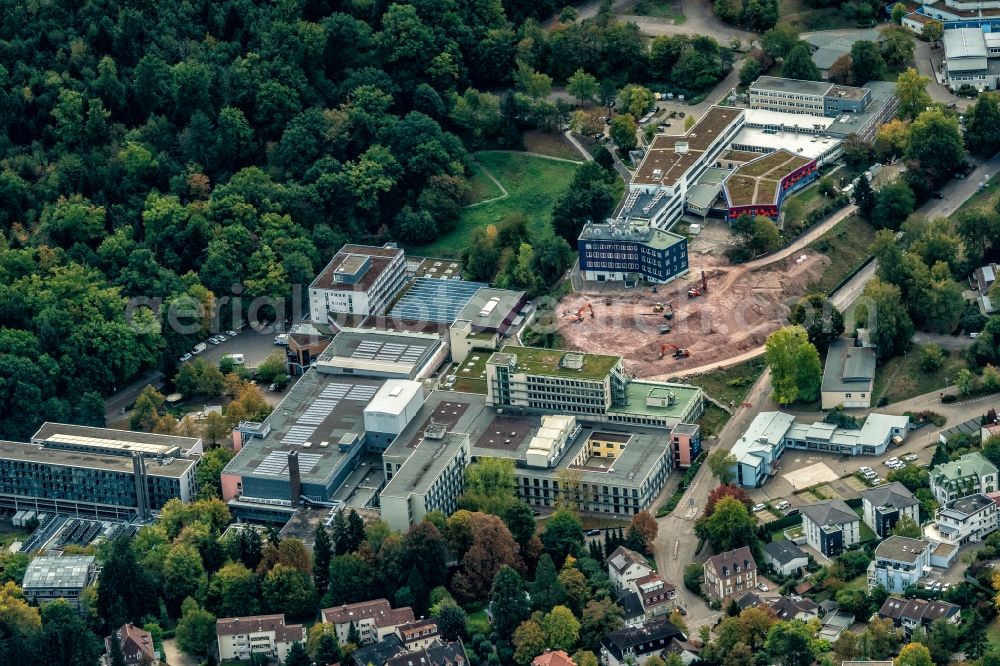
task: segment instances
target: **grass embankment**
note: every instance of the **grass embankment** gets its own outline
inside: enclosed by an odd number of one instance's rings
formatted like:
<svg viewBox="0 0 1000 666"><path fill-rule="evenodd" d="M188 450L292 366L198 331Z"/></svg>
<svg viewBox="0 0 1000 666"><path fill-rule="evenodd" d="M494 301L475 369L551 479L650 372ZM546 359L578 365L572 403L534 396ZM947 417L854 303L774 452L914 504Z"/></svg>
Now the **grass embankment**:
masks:
<svg viewBox="0 0 1000 666"><path fill-rule="evenodd" d="M699 386L711 397L726 405L732 404L735 409L742 402L750 388L760 375L766 365L763 356L700 375L671 380ZM703 436L717 435L729 420L730 414L711 403L706 402L704 415L699 419Z"/></svg>
<svg viewBox="0 0 1000 666"><path fill-rule="evenodd" d="M914 346L906 355L894 357L885 362L877 371L874 389L874 405L885 395L889 403L894 403L945 388L949 381L953 382L959 370L969 365L960 353L952 352L947 356L942 367L930 373L921 367L921 356L918 346Z"/></svg>
<svg viewBox="0 0 1000 666"><path fill-rule="evenodd" d="M830 259L830 264L819 279L809 285L809 291L827 293L834 288L846 277L868 261L871 255L870 249L875 237L876 230L872 225L855 215L851 215L840 222L824 235L809 245L809 249L825 255Z"/></svg>
<svg viewBox="0 0 1000 666"><path fill-rule="evenodd" d="M492 224L498 224L506 217L516 213L525 215L533 238L552 236L551 211L553 203L567 188L577 168L577 164L518 153L485 151L475 154L476 161L495 176L510 193L507 197L477 206L465 208L455 230L431 243L420 247L408 248L416 255L439 257L458 257L469 242L472 230ZM487 199L501 195L496 187L481 170L473 170L472 189Z"/></svg>

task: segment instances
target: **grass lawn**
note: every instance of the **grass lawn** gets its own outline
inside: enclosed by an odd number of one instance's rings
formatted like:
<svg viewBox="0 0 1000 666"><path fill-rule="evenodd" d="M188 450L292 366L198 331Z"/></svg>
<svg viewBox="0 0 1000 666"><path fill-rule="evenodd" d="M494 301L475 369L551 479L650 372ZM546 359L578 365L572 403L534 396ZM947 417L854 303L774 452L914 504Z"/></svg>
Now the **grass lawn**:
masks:
<svg viewBox="0 0 1000 666"><path fill-rule="evenodd" d="M467 616L467 628L470 635L481 634L488 634L490 630L490 624L484 608Z"/></svg>
<svg viewBox="0 0 1000 666"><path fill-rule="evenodd" d="M682 381L702 387L706 393L724 404L733 403L735 407L742 401L751 386L760 375L766 365L762 356L744 362L716 370L702 375L687 377Z"/></svg>
<svg viewBox="0 0 1000 666"><path fill-rule="evenodd" d="M959 207L952 217L956 217L958 214L968 210L987 211L994 211L1000 199L1000 179L992 178L987 184L982 191L976 193Z"/></svg>
<svg viewBox="0 0 1000 666"><path fill-rule="evenodd" d="M582 162L584 158L580 153L566 138L562 133L549 133L536 130L524 132L522 139L525 151L537 153Z"/></svg>
<svg viewBox="0 0 1000 666"><path fill-rule="evenodd" d="M715 405L711 403L706 403L704 413L698 421L701 427L702 435L705 436L717 435L729 420L731 415Z"/></svg>
<svg viewBox="0 0 1000 666"><path fill-rule="evenodd" d="M427 245L406 249L416 255L438 257L458 257L468 243L473 230L492 224L497 224L506 217L516 213L527 216L530 233L536 238L551 236L551 208L556 199L566 190L578 165L570 163L515 153L485 151L475 154L476 159L486 168L490 170L509 192L510 196L500 200L464 210L456 230Z"/></svg>
<svg viewBox="0 0 1000 666"><path fill-rule="evenodd" d="M790 24L803 32L810 31L855 28L854 22L843 17L839 7L823 8L814 8L809 6L802 0L779 0L779 14L782 20Z"/></svg>
<svg viewBox="0 0 1000 666"><path fill-rule="evenodd" d="M0 528L0 546L5 550L15 541L26 541L30 536L30 532L22 529L13 527L9 522L4 522Z"/></svg>
<svg viewBox="0 0 1000 666"><path fill-rule="evenodd" d="M466 204L473 204L493 198L501 196L502 192L491 179L488 178L482 168L478 163L472 163L470 169L472 173L472 177L469 181L470 188L469 193L466 199Z"/></svg>
<svg viewBox="0 0 1000 666"><path fill-rule="evenodd" d="M952 352L946 358L942 367L934 372L927 372L921 367L920 360L919 347L915 346L907 354L889 359L877 371L874 389L874 405L884 394L890 404L944 388L947 384L946 379L953 381L959 370L969 366L960 354Z"/></svg>
<svg viewBox="0 0 1000 666"><path fill-rule="evenodd" d="M671 0L637 0L631 12L637 15L658 18L674 20L675 25L681 23L686 19L681 10L680 4Z"/></svg>
<svg viewBox="0 0 1000 666"><path fill-rule="evenodd" d="M831 261L830 265L823 273L820 279L809 285L809 291L828 293L834 288L849 274L865 263L871 255L870 250L876 231L874 227L855 215L851 215L840 222L832 229L807 247L829 257Z"/></svg>
<svg viewBox="0 0 1000 666"><path fill-rule="evenodd" d="M988 626L986 635L990 645L996 645L1000 644L1000 617Z"/></svg>

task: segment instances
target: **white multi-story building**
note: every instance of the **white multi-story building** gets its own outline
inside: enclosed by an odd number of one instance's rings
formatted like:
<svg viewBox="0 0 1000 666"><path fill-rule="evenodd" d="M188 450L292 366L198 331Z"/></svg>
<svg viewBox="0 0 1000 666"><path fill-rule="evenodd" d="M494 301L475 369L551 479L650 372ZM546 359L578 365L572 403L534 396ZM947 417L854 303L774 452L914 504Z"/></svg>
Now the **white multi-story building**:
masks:
<svg viewBox="0 0 1000 666"><path fill-rule="evenodd" d="M312 321L319 324L326 324L340 316L357 317L382 314L406 283L406 264L403 250L389 245L378 247L348 244L344 246L314 280L309 288L310 310Z"/></svg>
<svg viewBox="0 0 1000 666"><path fill-rule="evenodd" d="M997 467L979 453L973 452L962 456L953 461L935 466L930 473L930 488L939 504L945 504L955 499L975 494L988 494L997 491L998 471Z"/></svg>
<svg viewBox="0 0 1000 666"><path fill-rule="evenodd" d="M873 561L869 564L867 579L869 592L879 585L891 593L902 593L909 587L916 585L930 571L931 542L921 539L914 539L898 536L891 536L876 547Z"/></svg>
<svg viewBox="0 0 1000 666"><path fill-rule="evenodd" d="M320 612L322 622L334 625L339 643L347 643L352 625L358 634L362 645L370 645L378 642L390 634L396 634L398 627L413 624L415 618L411 607L404 607L393 609L387 599L380 598L372 600L325 609Z"/></svg>
<svg viewBox="0 0 1000 666"><path fill-rule="evenodd" d="M444 425L429 425L421 441L392 476L380 494L381 517L394 529L404 531L411 525L420 521L429 511L438 510L449 516L458 509L457 499L464 489L464 471L469 462L471 445L469 434L449 433Z"/></svg>
<svg viewBox="0 0 1000 666"><path fill-rule="evenodd" d="M893 482L875 487L862 492L864 521L880 538L886 538L899 520L904 517L911 519L916 525L920 525L919 512L920 503L910 491L899 482Z"/></svg>
<svg viewBox="0 0 1000 666"><path fill-rule="evenodd" d="M712 106L684 136L660 134L655 137L629 184L628 191L618 216L648 221L651 226L667 228L683 214L687 192L709 168L713 167L720 156L730 145L745 123L744 110L735 108Z"/></svg>
<svg viewBox="0 0 1000 666"><path fill-rule="evenodd" d="M216 626L219 660L223 662L235 660L248 660L254 655L260 655L283 662L293 643L306 643L306 628L302 625L286 625L284 614L274 614L239 618L221 618L217 620Z"/></svg>
<svg viewBox="0 0 1000 666"><path fill-rule="evenodd" d="M953 90L957 90L965 84L980 91L996 89L1000 73L1000 35L994 32L984 32L980 27L962 27L945 30L943 37L945 55L944 62L944 72L947 84ZM984 5L990 3L976 3Z"/></svg>
<svg viewBox="0 0 1000 666"><path fill-rule="evenodd" d="M802 521L807 543L825 556L834 557L860 540L860 518L846 503L839 500L823 501L801 507Z"/></svg>
<svg viewBox="0 0 1000 666"><path fill-rule="evenodd" d="M638 553L623 546L619 546L607 559L609 578L615 590L621 592L630 588L633 582L655 572L646 559Z"/></svg>
<svg viewBox="0 0 1000 666"><path fill-rule="evenodd" d="M994 500L982 494L975 494L949 501L938 509L935 522L926 529L926 535L952 544L961 545L980 541L1000 527L1000 508Z"/></svg>

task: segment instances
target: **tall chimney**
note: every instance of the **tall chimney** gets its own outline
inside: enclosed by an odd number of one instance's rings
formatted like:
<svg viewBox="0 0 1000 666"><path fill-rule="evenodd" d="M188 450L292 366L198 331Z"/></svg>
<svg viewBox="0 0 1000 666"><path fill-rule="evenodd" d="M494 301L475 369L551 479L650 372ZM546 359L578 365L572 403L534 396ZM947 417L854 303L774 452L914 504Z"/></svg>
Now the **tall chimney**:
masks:
<svg viewBox="0 0 1000 666"><path fill-rule="evenodd" d="M298 456L298 452L293 450L288 452L288 459L287 457L290 486L290 499L293 506L298 504L301 494L301 482Z"/></svg>

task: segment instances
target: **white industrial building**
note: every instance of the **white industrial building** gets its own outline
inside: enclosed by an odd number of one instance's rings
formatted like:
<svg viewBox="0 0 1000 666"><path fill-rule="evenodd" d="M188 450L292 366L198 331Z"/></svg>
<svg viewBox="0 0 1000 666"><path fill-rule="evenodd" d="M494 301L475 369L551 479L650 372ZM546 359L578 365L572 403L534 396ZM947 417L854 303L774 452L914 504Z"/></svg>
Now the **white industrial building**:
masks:
<svg viewBox="0 0 1000 666"><path fill-rule="evenodd" d="M390 379L381 386L363 411L365 429L367 433L386 435L377 439L386 445L407 426L419 410L424 400L424 386L418 381Z"/></svg>
<svg viewBox="0 0 1000 666"><path fill-rule="evenodd" d="M971 86L980 91L997 89L997 83L1000 76L1000 37L1000 33L985 32L979 27L968 27L944 30L943 42L945 51L944 74L947 85L954 91L965 85Z"/></svg>
<svg viewBox="0 0 1000 666"><path fill-rule="evenodd" d="M737 484L746 487L760 487L773 472L775 464L787 448L834 453L845 455L882 455L894 439L901 441L907 436L910 417L870 413L860 429L849 429L823 422L808 424L795 422L794 416L780 412L761 412L753 420L743 435L733 446L732 454L735 459L733 466Z"/></svg>

